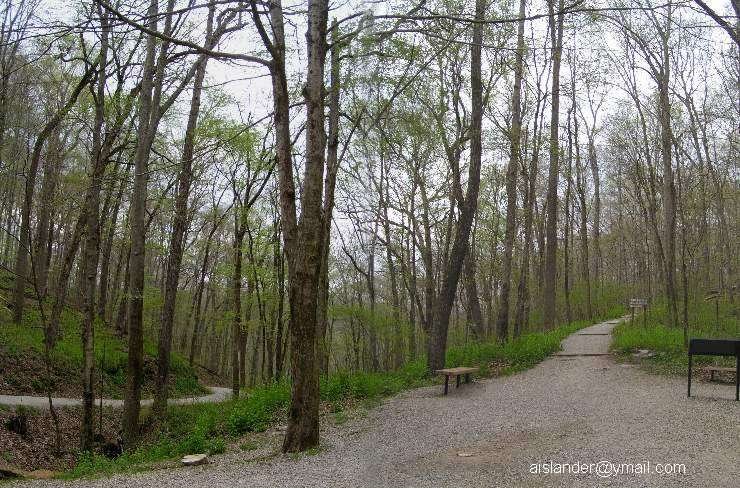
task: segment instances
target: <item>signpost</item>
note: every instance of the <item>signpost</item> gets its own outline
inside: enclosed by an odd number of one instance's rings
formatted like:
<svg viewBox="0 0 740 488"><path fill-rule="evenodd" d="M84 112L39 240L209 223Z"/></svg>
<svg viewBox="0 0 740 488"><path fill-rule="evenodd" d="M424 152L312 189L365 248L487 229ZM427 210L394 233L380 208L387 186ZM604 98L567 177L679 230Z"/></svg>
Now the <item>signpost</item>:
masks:
<svg viewBox="0 0 740 488"><path fill-rule="evenodd" d="M638 308L641 308L643 313L643 326L646 327L646 313L648 302L648 300L644 298L631 298L629 305L631 309L631 325L634 325L635 310Z"/></svg>
<svg viewBox="0 0 740 488"><path fill-rule="evenodd" d="M705 301L715 301L716 329L719 329L719 304L720 292L712 290L704 298Z"/></svg>

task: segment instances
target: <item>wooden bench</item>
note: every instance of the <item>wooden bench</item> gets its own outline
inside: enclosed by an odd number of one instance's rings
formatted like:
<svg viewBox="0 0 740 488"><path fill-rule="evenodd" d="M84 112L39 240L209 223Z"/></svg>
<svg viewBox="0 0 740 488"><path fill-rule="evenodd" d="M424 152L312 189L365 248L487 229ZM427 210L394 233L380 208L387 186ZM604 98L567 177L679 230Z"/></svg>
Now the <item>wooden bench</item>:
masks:
<svg viewBox="0 0 740 488"><path fill-rule="evenodd" d="M735 401L740 400L740 339L692 339L689 341L688 354L688 374L687 397L691 396L692 359L694 355L723 356L736 357L736 364Z"/></svg>
<svg viewBox="0 0 740 488"><path fill-rule="evenodd" d="M445 375L445 380L444 395L448 394L449 377L454 376L456 379L456 388L460 386L461 381L460 380L461 376L465 376L465 382L470 384L470 375L478 371L478 368L470 367L458 367L454 368L451 368L436 370L436 373L440 375Z"/></svg>
<svg viewBox="0 0 740 488"><path fill-rule="evenodd" d="M708 371L710 374L710 381L715 381L715 373L736 373L735 368L727 367L711 366L708 366L701 368L704 371Z"/></svg>

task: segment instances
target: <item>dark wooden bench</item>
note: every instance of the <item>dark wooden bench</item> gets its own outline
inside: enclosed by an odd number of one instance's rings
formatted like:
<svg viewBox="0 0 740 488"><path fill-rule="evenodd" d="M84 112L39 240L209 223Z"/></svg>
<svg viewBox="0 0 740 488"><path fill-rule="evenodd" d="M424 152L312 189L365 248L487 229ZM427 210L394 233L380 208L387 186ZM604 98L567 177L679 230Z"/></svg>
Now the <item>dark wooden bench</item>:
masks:
<svg viewBox="0 0 740 488"><path fill-rule="evenodd" d="M707 366L700 369L706 371L710 373L710 381L715 381L715 373L736 373L735 368L728 367L711 366Z"/></svg>
<svg viewBox="0 0 740 488"><path fill-rule="evenodd" d="M688 379L687 396L690 397L691 389L692 357L696 355L725 356L734 356L736 359L736 390L735 401L740 400L740 339L691 339L689 343L688 354Z"/></svg>
<svg viewBox="0 0 740 488"><path fill-rule="evenodd" d="M458 367L454 368L451 368L436 370L437 374L445 376L445 380L444 395L448 395L448 390L449 380L452 375L456 378L456 388L460 386L461 381L460 380L463 375L466 383L470 383L470 375L478 371L478 368L470 367Z"/></svg>

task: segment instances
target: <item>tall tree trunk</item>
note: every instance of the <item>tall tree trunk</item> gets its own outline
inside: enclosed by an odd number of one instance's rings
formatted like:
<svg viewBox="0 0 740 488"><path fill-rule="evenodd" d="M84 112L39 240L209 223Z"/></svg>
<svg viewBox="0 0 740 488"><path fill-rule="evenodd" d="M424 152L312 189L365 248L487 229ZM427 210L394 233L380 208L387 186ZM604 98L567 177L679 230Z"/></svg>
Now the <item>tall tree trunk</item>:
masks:
<svg viewBox="0 0 740 488"><path fill-rule="evenodd" d="M401 325L401 308L397 275L396 264L393 258L392 247L392 237L388 212L389 198L388 184L382 182L383 174L381 178L382 211L383 227L385 238L386 261L391 288L391 297L392 315L394 323L393 338L393 360L392 364L393 368L399 368L403 363L404 358L403 339ZM381 160L381 170L385 174L385 162Z"/></svg>
<svg viewBox="0 0 740 488"><path fill-rule="evenodd" d="M145 231L148 166L149 155L156 130L151 121L154 109L155 76L157 69L155 62L155 53L158 40L154 35L148 34L146 42L146 50L139 98L137 140L135 157L133 191L131 196L130 211L131 240L129 262L129 291L127 300L128 344L127 377L122 420L124 445L127 450L133 448L138 441L141 388L143 376L143 303L145 260ZM157 30L159 13L157 0L151 0L147 12L147 26L152 32ZM169 15L167 22L171 22Z"/></svg>
<svg viewBox="0 0 740 488"><path fill-rule="evenodd" d="M521 115L521 97L523 74L524 38L524 18L526 14L526 0L520 0L519 11L520 22L518 23L517 38L517 47L515 59L514 78L514 84L512 96L512 119L510 133L510 155L506 177L507 207L501 282L501 290L496 328L498 340L502 342L508 338L511 281L514 243L516 232L517 186L517 176L520 165Z"/></svg>
<svg viewBox="0 0 740 488"><path fill-rule="evenodd" d="M234 208L235 225L233 245L233 271L231 287L232 289L233 311L232 327L231 372L232 392L233 398L238 398L240 387L240 349L243 332L242 331L242 311L241 302L242 270L243 240L246 229L245 223L246 217L246 211L239 205Z"/></svg>
<svg viewBox="0 0 740 488"><path fill-rule="evenodd" d="M593 280L595 284L597 300L601 284L601 271L602 261L600 235L601 221L601 197L600 188L601 182L599 165L598 163L595 144L595 135L588 136L588 157L592 175L594 187L593 204L593 225L592 236L593 258Z"/></svg>
<svg viewBox="0 0 740 488"><path fill-rule="evenodd" d="M534 206L536 198L535 194L539 156L539 119L544 114L540 110L542 99L538 97L534 117L534 127L532 140L534 146L528 167L522 165L526 187L523 204L524 212L524 231L522 243L523 247L521 260L513 329L514 338L519 337L523 329L528 326L528 315L530 300L529 279L531 252L533 247L532 240L534 220Z"/></svg>
<svg viewBox="0 0 740 488"><path fill-rule="evenodd" d="M66 248L59 268L57 281L54 293L54 301L52 305L52 311L49 322L49 326L45 330L45 342L49 349L53 348L60 333L60 322L61 316L66 300L70 276L75 257L79 248L86 225L86 212L84 208L80 213L72 231L72 236Z"/></svg>
<svg viewBox="0 0 740 488"><path fill-rule="evenodd" d="M288 415L288 425L282 449L285 453L303 451L317 445L319 440L319 392L317 346L317 303L323 235L322 209L323 181L325 166L326 134L324 128L324 71L327 49L326 36L327 32L328 0L309 0L307 30L308 67L304 95L306 103L306 158L300 220L296 223L296 207L290 148L289 116L284 54L284 36L282 32L282 9L279 2L274 2L271 11L277 14L272 16L272 26L276 42L279 37L282 45L278 51L273 43L273 52L279 52L279 62L274 63L279 74L273 84L280 181L281 207L285 247L288 262L291 347L292 397Z"/></svg>
<svg viewBox="0 0 740 488"><path fill-rule="evenodd" d="M330 352L327 337L329 285L328 272L328 266L330 246L330 233L334 203L334 195L339 164L339 156L338 152L339 142L340 96L340 57L342 45L338 40L340 32L337 21L335 19L332 24L332 45L330 57L330 81L327 152L323 210L323 219L321 259L317 311L320 371L324 373L328 373Z"/></svg>
<svg viewBox="0 0 740 488"><path fill-rule="evenodd" d="M689 290L687 266L687 230L686 217L684 203L683 187L681 173L681 167L679 164L677 167L678 191L678 201L681 202L679 214L680 218L681 242L681 250L680 254L681 264L682 294L682 319L683 339L684 347L688 347L689 339L689 325L688 312Z"/></svg>
<svg viewBox="0 0 740 488"><path fill-rule="evenodd" d="M97 316L103 322L107 322L108 313L109 273L112 251L113 241L118 220L119 213L124 191L127 188L130 166L126 165L126 170L119 183L119 187L111 213L106 235L101 254L102 258L100 272L99 295L97 306ZM118 286L117 281L114 286Z"/></svg>
<svg viewBox="0 0 740 488"><path fill-rule="evenodd" d="M94 99L95 105L95 120L92 135L91 170L90 181L85 201L86 215L86 225L83 266L84 272L82 340L83 360L82 381L83 389L83 416L81 438L81 450L91 450L93 441L94 363L94 340L93 331L95 315L95 292L97 284L97 273L99 257L100 235L100 195L109 153L103 141L103 127L105 120L105 95L109 26L107 13L103 14L99 9L101 28L100 60Z"/></svg>
<svg viewBox="0 0 740 488"><path fill-rule="evenodd" d="M370 323L367 327L370 353L370 367L371 371L377 371L380 369L377 333L375 324L376 300L375 275L375 253L378 236L378 227L379 225L377 215L369 248L368 263L368 270L365 276L369 299Z"/></svg>
<svg viewBox="0 0 740 488"><path fill-rule="evenodd" d="M48 269L48 260L50 256L48 250L49 241L45 237L54 230L51 220L58 179L62 163L63 142L58 127L52 133L48 142L46 159L43 170L43 177L38 214L37 237L34 243L36 257L34 261L36 269L36 287L43 301L47 293Z"/></svg>
<svg viewBox="0 0 740 488"><path fill-rule="evenodd" d="M195 309L195 314L193 324L193 334L191 339L188 357L190 366L193 366L200 339L201 331L201 321L202 301L205 284L205 280L209 259L212 240L218 225L214 223L206 241L206 246L204 250L204 254L202 264L199 273L199 279L196 290L196 295L194 299Z"/></svg>
<svg viewBox="0 0 740 488"><path fill-rule="evenodd" d="M550 16L550 33L552 45L553 66L552 71L552 94L550 128L549 166L546 207L546 230L543 302L543 325L545 329L551 329L557 322L556 297L557 263L557 224L558 198L557 191L559 175L559 137L560 83L560 71L563 37L563 12L564 4L563 0L559 0L557 18L555 18L555 0L548 0L548 9Z"/></svg>
<svg viewBox="0 0 740 488"><path fill-rule="evenodd" d="M280 229L279 219L276 219L275 225L274 248L274 262L276 278L277 294L277 308L275 320L275 372L274 377L275 381L279 381L282 375L286 349L284 342L284 322L283 318L284 308L285 277L284 258L279 239Z"/></svg>
<svg viewBox="0 0 740 488"><path fill-rule="evenodd" d="M483 91L481 75L481 57L483 30L483 21L485 14L486 4L485 0L476 0L475 9L475 18L478 22L474 23L471 50L471 121L469 130L470 134L470 162L468 170L468 180L466 192L455 228L453 245L443 273L442 287L434 307L434 316L431 326L428 348L428 369L433 371L444 367L447 343L447 337L450 315L464 259L469 247L468 242L477 205L480 182L480 174L482 154L482 139L481 135L483 111ZM459 181L452 183L459 185Z"/></svg>
<svg viewBox="0 0 740 488"><path fill-rule="evenodd" d="M122 248L121 252L124 253L125 266L121 296L118 307L114 329L119 337L123 337L128 334L127 319L130 282L130 265L131 247L129 243Z"/></svg>
<svg viewBox="0 0 740 488"><path fill-rule="evenodd" d="M467 307L469 315L469 321L471 329L476 339L481 340L485 337L485 331L476 278L476 261L474 244L471 242L470 247L467 252L463 265L463 283L467 300Z"/></svg>
<svg viewBox="0 0 740 488"><path fill-rule="evenodd" d="M587 223L588 211L587 213L586 172L582 162L579 141L579 127L577 113L576 82L575 67L571 79L571 92L574 117L573 137L575 148L576 178L576 190L578 194L579 204L580 209L579 213L580 217L579 234L581 246L581 277L585 286L586 318L590 320L593 318L592 297L590 270L590 264Z"/></svg>
<svg viewBox="0 0 740 488"><path fill-rule="evenodd" d="M564 292L566 319L566 323L572 322L572 314L570 296L570 243L572 239L572 225L573 227L572 214L573 209L572 200L572 171L573 147L571 123L571 115L574 111L574 107L568 110L567 130L568 140L566 176L566 188L564 204L564 240L563 251L564 267L563 271L564 279Z"/></svg>
<svg viewBox="0 0 740 488"><path fill-rule="evenodd" d="M208 58L203 56L197 62L195 77L183 146L180 171L178 175L177 194L175 200L175 209L169 247L169 255L167 261L163 303L158 348L157 368L153 409L155 415L164 415L168 398L168 387L174 316L182 257L184 249L184 237L188 224L188 201L193 178L193 159L196 131L201 102L201 96ZM207 21L206 36L208 45L212 36L215 7L211 2Z"/></svg>
<svg viewBox="0 0 740 488"><path fill-rule="evenodd" d="M407 254L410 262L409 285L409 320L410 324L409 343L409 355L412 360L416 359L417 353L416 314L418 299L418 282L416 266L416 246L411 242L414 240L411 234L413 229L408 232L406 240Z"/></svg>
<svg viewBox="0 0 740 488"><path fill-rule="evenodd" d="M672 161L672 147L673 135L671 125L670 86L670 49L668 44L671 26L671 8L669 4L668 16L665 29L661 34L662 56L662 67L658 77L659 91L659 111L661 147L663 171L663 196L665 260L666 274L665 279L670 325L674 327L678 327L677 295L675 281L675 249L676 215L675 188Z"/></svg>

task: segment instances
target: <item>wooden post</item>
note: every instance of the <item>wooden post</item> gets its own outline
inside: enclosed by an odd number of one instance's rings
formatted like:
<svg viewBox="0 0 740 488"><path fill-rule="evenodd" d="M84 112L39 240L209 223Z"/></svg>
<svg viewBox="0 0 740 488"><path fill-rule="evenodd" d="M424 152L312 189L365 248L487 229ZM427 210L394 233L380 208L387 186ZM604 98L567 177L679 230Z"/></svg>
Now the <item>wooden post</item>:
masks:
<svg viewBox="0 0 740 488"><path fill-rule="evenodd" d="M713 290L708 293L704 298L705 301L715 301L715 330L719 330L719 301L720 293L719 291Z"/></svg>
<svg viewBox="0 0 740 488"><path fill-rule="evenodd" d="M716 327L718 331L720 327L719 320L719 301L716 297L715 299L715 303L716 321Z"/></svg>
<svg viewBox="0 0 740 488"><path fill-rule="evenodd" d="M648 300L644 298L630 298L631 318L631 325L634 325L635 313L635 309L640 308L643 314L643 326L646 327L646 314L647 310Z"/></svg>
<svg viewBox="0 0 740 488"><path fill-rule="evenodd" d="M647 324L646 325L647 315L647 305L643 306L643 327L646 328Z"/></svg>
<svg viewBox="0 0 740 488"><path fill-rule="evenodd" d="M687 393L687 397L690 397L691 391L691 383L692 363L692 356L690 353L688 356L688 378Z"/></svg>

